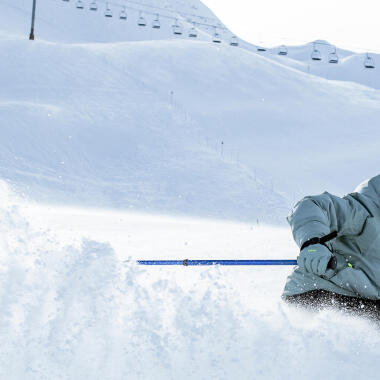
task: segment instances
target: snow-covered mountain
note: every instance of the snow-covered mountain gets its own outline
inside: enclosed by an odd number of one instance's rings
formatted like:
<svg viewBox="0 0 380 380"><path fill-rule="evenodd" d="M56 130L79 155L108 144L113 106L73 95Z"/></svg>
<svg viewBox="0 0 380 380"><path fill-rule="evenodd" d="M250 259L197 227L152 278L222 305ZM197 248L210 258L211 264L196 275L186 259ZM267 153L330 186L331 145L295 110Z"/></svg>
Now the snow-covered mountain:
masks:
<svg viewBox="0 0 380 380"><path fill-rule="evenodd" d="M38 2L34 43L27 40L31 8L30 1L6 0L1 3L1 47L8 58L0 62L1 90L1 175L31 197L38 200L75 202L158 211L176 212L250 219L283 220L289 204L275 191L280 191L290 202L309 192L331 191L341 193L350 191L362 180L378 171L380 96L375 82L377 69L364 71L360 56L337 50L341 58L338 65L310 62L310 46L289 49L288 56L278 56L277 51L257 52L255 46L240 41L240 47L229 46L231 34L200 1L144 2L150 6L130 2L108 3L114 17L105 17L106 2L97 1L98 11L89 10L91 1L83 1L84 9L77 9L75 1L45 0ZM183 25L183 35L175 35L171 26L176 22ZM127 21L117 18L124 4L128 15ZM220 32L223 42L218 44L211 42L215 32ZM194 24L199 38L190 38L187 33ZM157 30L151 27L158 12L161 28ZM139 27L137 23L140 14L147 20L147 26ZM353 82L366 83L375 77L372 88Z"/></svg>
<svg viewBox="0 0 380 380"><path fill-rule="evenodd" d="M326 63L331 46L321 44L322 62L311 61L312 44L288 48L288 56L278 56L278 48L258 53L256 46L240 40L238 47L230 45L232 33L198 0L121 0L107 3L114 17L105 17L106 1L96 1L97 11L89 10L94 1L37 0L36 41L28 41L31 0L0 0L0 176L0 379L17 380L65 379L69 380L202 379L378 379L379 330L369 321L329 310L317 314L290 308L279 299L290 267L186 267L144 268L134 265L136 259L296 259L298 250L287 227L262 225L284 221L290 202L308 192L349 192L363 179L379 172L380 100L377 69L364 70L363 56L338 49L339 64ZM199 218L193 216L238 219L240 223ZM173 23L184 27L182 35L173 33ZM151 28L158 12L161 29ZM212 43L216 32L222 36L222 44ZM146 18L146 27L136 25L140 16ZM125 6L127 21L118 18ZM194 26L197 38L187 36Z"/></svg>
<svg viewBox="0 0 380 380"><path fill-rule="evenodd" d="M181 75L186 68L195 67L193 54L219 54L215 47L210 48L209 43L178 40L171 40L93 44L73 44L52 42L49 33L61 22L67 19L75 25L67 29L67 40L87 41L98 28L97 22L104 26L110 23L112 29L99 29L111 40L120 40L124 36L123 25L128 25L136 33L137 26L118 20L109 20L104 17L100 1L98 11L78 10L73 3L45 1L37 9L37 24L46 40L31 42L13 34L2 39L0 43L7 54L7 60L3 62L1 76L6 86L2 87L1 117L2 127L1 174L30 197L41 201L60 202L65 201L103 207L107 206L129 208L154 212L187 213L208 216L270 221L283 220L287 209L285 199L260 181L239 159L238 149L232 150L228 144L222 147L222 139L209 138L198 121L193 118L180 96L190 83L186 76L180 80L187 84L183 88L173 75ZM3 6L8 19L21 20L26 15L13 2ZM170 27L162 19L161 28L157 34L163 38L174 36ZM88 20L87 29L81 20ZM54 23L45 22L49 17ZM113 30L120 32L114 36Z"/></svg>

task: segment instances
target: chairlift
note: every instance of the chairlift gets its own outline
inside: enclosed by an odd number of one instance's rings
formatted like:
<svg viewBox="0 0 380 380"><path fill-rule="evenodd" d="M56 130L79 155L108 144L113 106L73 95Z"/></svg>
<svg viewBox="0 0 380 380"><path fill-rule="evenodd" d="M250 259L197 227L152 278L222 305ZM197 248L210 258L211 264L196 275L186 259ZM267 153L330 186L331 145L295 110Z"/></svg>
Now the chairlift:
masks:
<svg viewBox="0 0 380 380"><path fill-rule="evenodd" d="M138 26L145 27L146 25L146 21L144 17L143 17L141 12L140 11L139 17L137 23Z"/></svg>
<svg viewBox="0 0 380 380"><path fill-rule="evenodd" d="M127 20L127 15L125 6L123 6L122 10L121 10L119 15L119 19L123 20Z"/></svg>
<svg viewBox="0 0 380 380"><path fill-rule="evenodd" d="M197 38L197 31L195 27L195 24L192 25L194 26L190 28L188 35L188 37L193 38Z"/></svg>
<svg viewBox="0 0 380 380"><path fill-rule="evenodd" d="M369 52L368 54L367 52L366 57L364 61L364 67L367 68L375 68L375 63L373 58L369 56Z"/></svg>
<svg viewBox="0 0 380 380"><path fill-rule="evenodd" d="M285 45L281 45L279 48L278 53L279 55L283 55L284 56L288 54L288 50L286 46Z"/></svg>
<svg viewBox="0 0 380 380"><path fill-rule="evenodd" d="M92 1L94 2L90 3L89 9L92 11L97 11L98 7L96 1Z"/></svg>
<svg viewBox="0 0 380 380"><path fill-rule="evenodd" d="M339 58L336 52L336 48L334 46L334 51L329 54L329 63L332 63L337 64L339 60Z"/></svg>
<svg viewBox="0 0 380 380"><path fill-rule="evenodd" d="M231 37L230 42L230 46L239 46L239 42L237 36L236 37L235 35Z"/></svg>
<svg viewBox="0 0 380 380"><path fill-rule="evenodd" d="M84 9L84 5L82 0L78 0L76 4L76 8L79 9Z"/></svg>
<svg viewBox="0 0 380 380"><path fill-rule="evenodd" d="M218 33L216 29L215 30L212 41L215 43L219 43L218 44L222 42L220 34Z"/></svg>
<svg viewBox="0 0 380 380"><path fill-rule="evenodd" d="M112 10L109 7L107 2L106 4L106 9L104 15L104 16L108 18L112 18L113 16Z"/></svg>
<svg viewBox="0 0 380 380"><path fill-rule="evenodd" d="M178 24L178 20L176 18L175 24L172 25L173 34L178 35L182 35L182 25L180 24Z"/></svg>
<svg viewBox="0 0 380 380"><path fill-rule="evenodd" d="M152 28L155 29L160 29L161 25L160 26L159 15L157 14L155 19L153 20L152 24Z"/></svg>

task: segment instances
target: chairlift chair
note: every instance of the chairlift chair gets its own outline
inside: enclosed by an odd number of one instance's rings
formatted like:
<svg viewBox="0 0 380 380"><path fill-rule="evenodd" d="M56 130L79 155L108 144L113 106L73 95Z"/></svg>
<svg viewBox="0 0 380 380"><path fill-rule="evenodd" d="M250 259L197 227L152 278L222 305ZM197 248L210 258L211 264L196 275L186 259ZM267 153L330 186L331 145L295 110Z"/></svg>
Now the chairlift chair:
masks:
<svg viewBox="0 0 380 380"><path fill-rule="evenodd" d="M84 9L84 5L82 0L78 0L76 4L76 8L79 9Z"/></svg>
<svg viewBox="0 0 380 380"><path fill-rule="evenodd" d="M172 27L173 33L173 34L178 35L182 35L182 25L178 24L178 20L176 18L175 25L174 23Z"/></svg>
<svg viewBox="0 0 380 380"><path fill-rule="evenodd" d="M281 55L285 56L286 55L288 54L288 50L286 46L285 45L281 45L279 48L278 54Z"/></svg>
<svg viewBox="0 0 380 380"><path fill-rule="evenodd" d="M366 57L364 61L364 67L367 68L375 68L375 63L373 58L369 56L368 52L366 55Z"/></svg>
<svg viewBox="0 0 380 380"><path fill-rule="evenodd" d="M98 7L96 1L94 1L90 3L89 9L92 11L97 11Z"/></svg>
<svg viewBox="0 0 380 380"><path fill-rule="evenodd" d="M159 15L157 14L155 19L153 20L152 24L152 28L155 29L160 29L161 25L160 26Z"/></svg>
<svg viewBox="0 0 380 380"><path fill-rule="evenodd" d="M112 10L109 7L107 2L106 4L106 9L104 13L104 16L108 18L112 18L113 16Z"/></svg>
<svg viewBox="0 0 380 380"><path fill-rule="evenodd" d="M188 35L188 37L193 38L197 38L197 32L194 24L193 27L190 28Z"/></svg>
<svg viewBox="0 0 380 380"><path fill-rule="evenodd" d="M119 19L123 20L127 20L127 15L125 6L123 6L122 10L121 10L119 15Z"/></svg>
<svg viewBox="0 0 380 380"><path fill-rule="evenodd" d="M320 61L322 60L322 56L320 51L314 47L314 48L311 55L311 59L315 61Z"/></svg>
<svg viewBox="0 0 380 380"><path fill-rule="evenodd" d="M339 58L336 52L336 48L334 46L334 51L329 54L329 63L332 63L337 64L339 60Z"/></svg>
<svg viewBox="0 0 380 380"><path fill-rule="evenodd" d="M141 11L137 22L138 27L139 26L144 27L146 26L146 21L144 17L143 18Z"/></svg>
<svg viewBox="0 0 380 380"><path fill-rule="evenodd" d="M339 62L339 59L337 54L335 53L330 53L329 56L329 63L335 63L335 64Z"/></svg>
<svg viewBox="0 0 380 380"><path fill-rule="evenodd" d="M213 37L213 40L211 40L215 43L219 43L218 44L222 42L220 34L215 30Z"/></svg>
<svg viewBox="0 0 380 380"><path fill-rule="evenodd" d="M232 36L230 40L230 46L239 46L239 42L237 36Z"/></svg>

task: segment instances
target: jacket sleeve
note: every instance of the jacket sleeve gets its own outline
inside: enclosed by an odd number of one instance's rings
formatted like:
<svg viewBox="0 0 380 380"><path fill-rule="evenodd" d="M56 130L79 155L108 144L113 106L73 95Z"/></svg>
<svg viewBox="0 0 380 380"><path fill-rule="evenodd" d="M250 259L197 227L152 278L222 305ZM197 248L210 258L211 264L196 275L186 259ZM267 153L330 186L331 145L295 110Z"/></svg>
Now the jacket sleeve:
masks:
<svg viewBox="0 0 380 380"><path fill-rule="evenodd" d="M292 230L294 239L300 248L305 241L315 237L322 237L334 231L338 231L338 236L347 235L357 235L362 231L365 221L369 214L365 208L351 196L347 196L343 198L337 197L325 191L323 194L315 196L307 196L297 203L287 218Z"/></svg>

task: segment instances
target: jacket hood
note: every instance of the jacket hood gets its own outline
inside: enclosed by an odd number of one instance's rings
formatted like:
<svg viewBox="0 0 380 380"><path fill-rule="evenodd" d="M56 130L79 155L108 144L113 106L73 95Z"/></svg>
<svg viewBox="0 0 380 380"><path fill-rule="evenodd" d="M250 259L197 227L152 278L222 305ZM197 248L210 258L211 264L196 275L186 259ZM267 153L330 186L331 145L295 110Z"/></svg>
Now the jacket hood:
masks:
<svg viewBox="0 0 380 380"><path fill-rule="evenodd" d="M358 186L354 191L365 196L369 198L380 208L380 175L378 175L366 181L365 181Z"/></svg>

